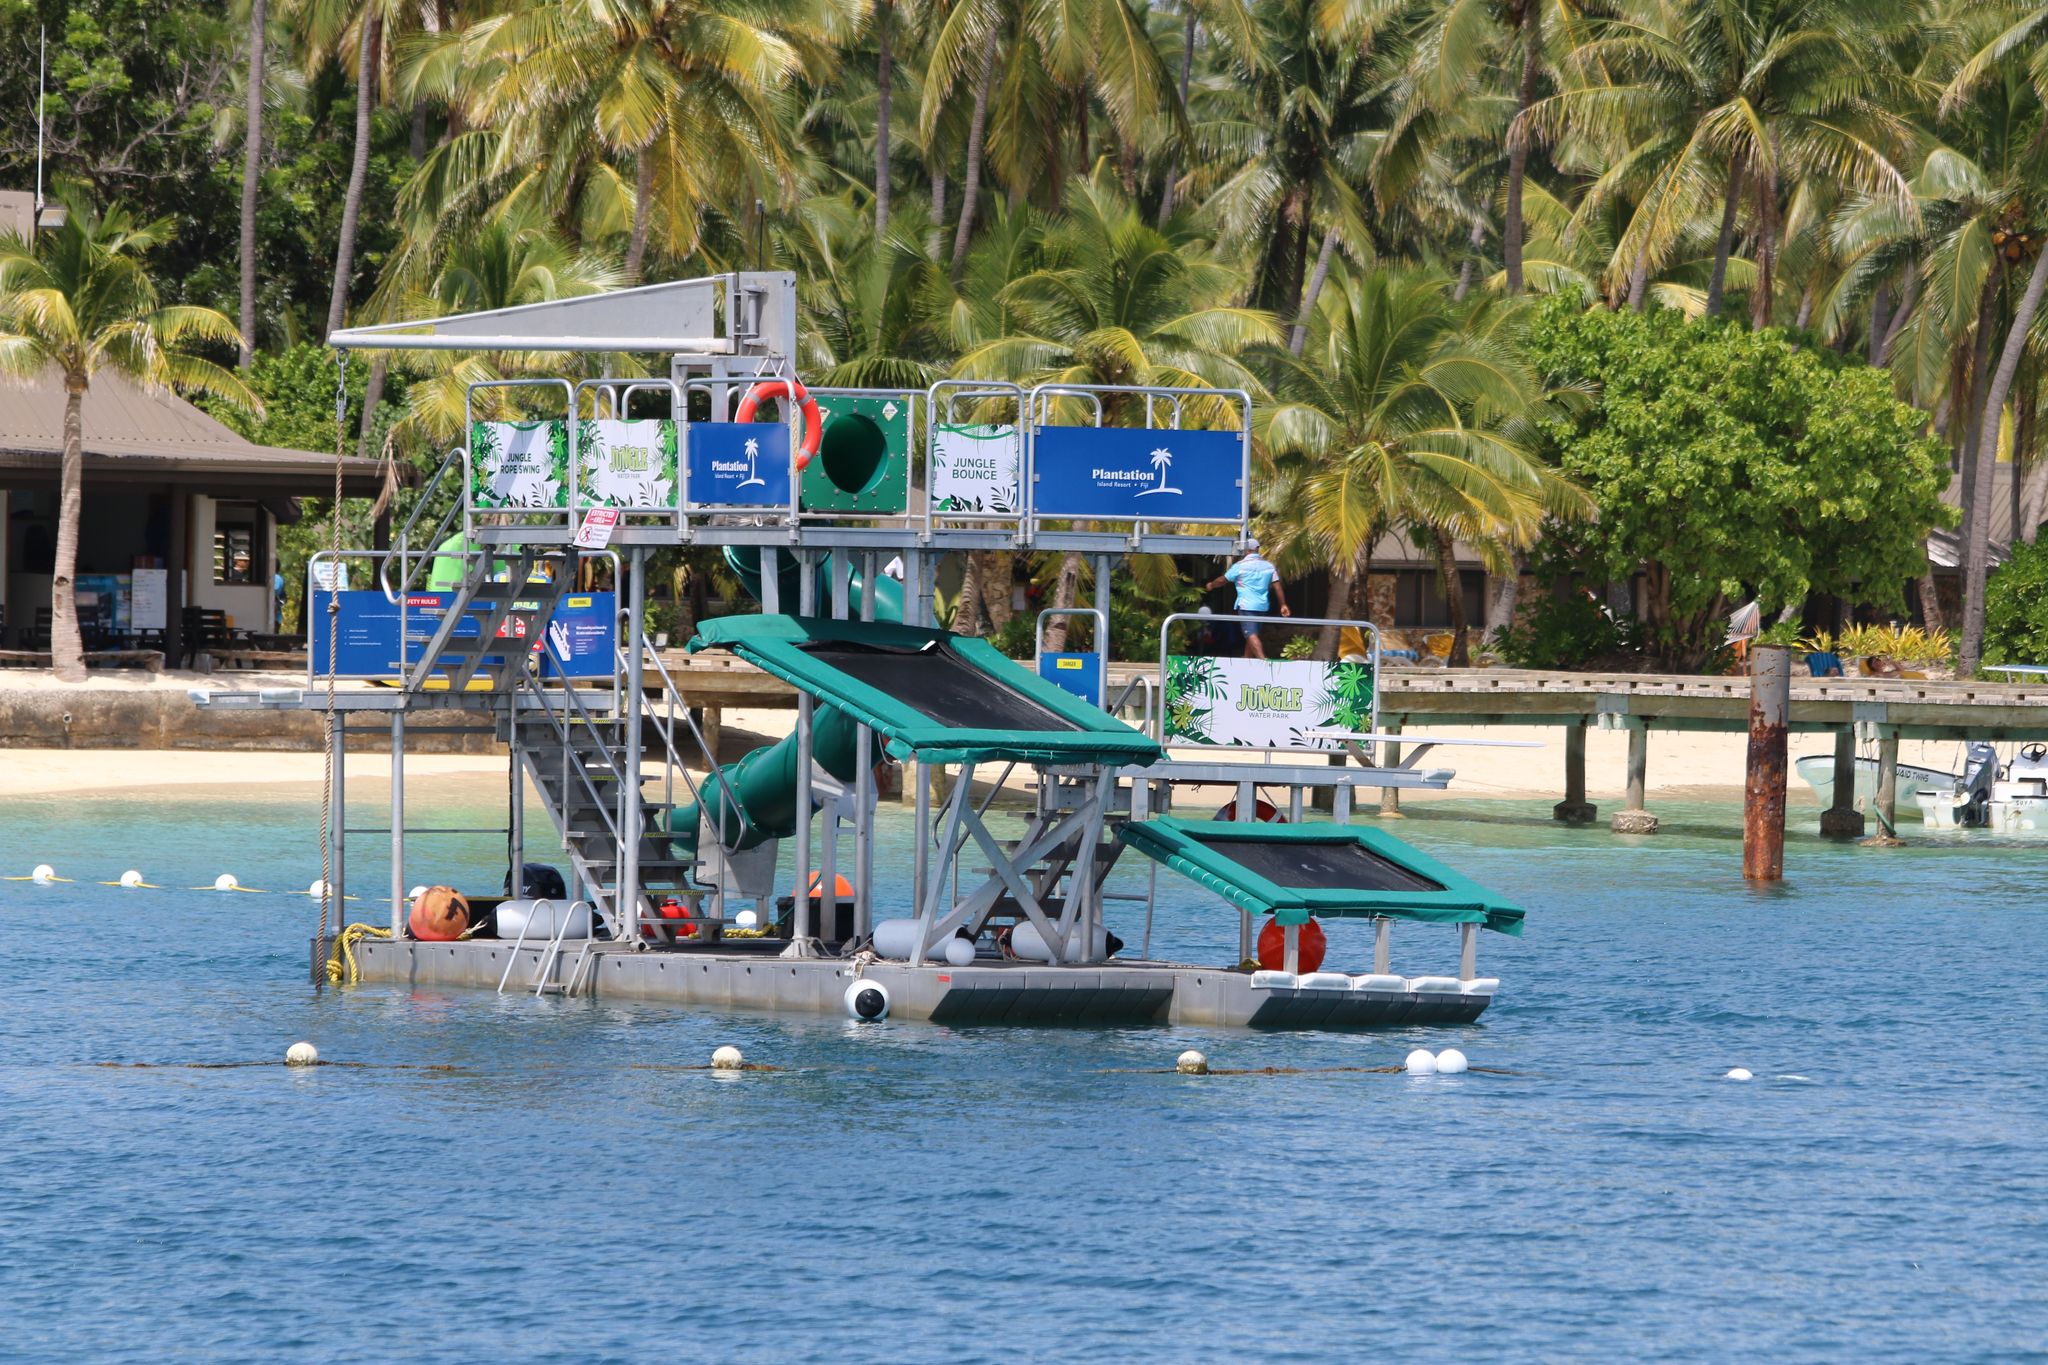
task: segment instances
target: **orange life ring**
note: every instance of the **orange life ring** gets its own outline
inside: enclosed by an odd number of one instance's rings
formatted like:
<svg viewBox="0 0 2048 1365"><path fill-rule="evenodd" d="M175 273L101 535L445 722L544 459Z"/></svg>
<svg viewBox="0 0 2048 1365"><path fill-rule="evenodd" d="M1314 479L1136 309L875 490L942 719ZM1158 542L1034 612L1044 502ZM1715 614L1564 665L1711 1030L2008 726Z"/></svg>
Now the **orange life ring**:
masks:
<svg viewBox="0 0 2048 1365"><path fill-rule="evenodd" d="M803 433L795 463L795 469L802 472L819 450L822 437L822 419L819 406L799 380L768 380L755 385L744 395L735 414L736 423L752 422L760 403L769 399L788 397L798 404L803 417Z"/></svg>
<svg viewBox="0 0 2048 1365"><path fill-rule="evenodd" d="M1277 808L1263 798L1257 798L1255 808L1255 820L1259 822L1287 823L1286 819ZM1223 822L1232 822L1236 820L1237 805L1234 799L1218 810L1214 819Z"/></svg>

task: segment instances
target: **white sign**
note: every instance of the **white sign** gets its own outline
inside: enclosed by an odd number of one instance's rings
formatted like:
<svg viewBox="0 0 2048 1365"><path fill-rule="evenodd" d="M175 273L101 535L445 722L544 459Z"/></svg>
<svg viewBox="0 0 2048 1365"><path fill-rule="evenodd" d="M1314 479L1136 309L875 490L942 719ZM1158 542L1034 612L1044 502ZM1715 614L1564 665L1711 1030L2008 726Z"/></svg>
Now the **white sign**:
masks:
<svg viewBox="0 0 2048 1365"><path fill-rule="evenodd" d="M133 569L131 576L131 602L130 613L132 629L139 631L168 629L168 569Z"/></svg>
<svg viewBox="0 0 2048 1365"><path fill-rule="evenodd" d="M471 506L486 508L562 508L567 502L567 424L562 420L530 422L475 422L471 429Z"/></svg>
<svg viewBox="0 0 2048 1365"><path fill-rule="evenodd" d="M1374 722L1375 682L1370 664L1178 655L1168 657L1164 704L1168 742L1292 750L1325 750L1341 748L1341 740L1309 733L1321 729L1369 732Z"/></svg>
<svg viewBox="0 0 2048 1365"><path fill-rule="evenodd" d="M600 550L606 547L620 519L620 511L615 508L594 508L587 512L574 538L574 542L577 547L588 550Z"/></svg>
<svg viewBox="0 0 2048 1365"><path fill-rule="evenodd" d="M581 423L578 433L579 506L669 509L676 505L678 454L677 424L669 420L628 420L602 419Z"/></svg>
<svg viewBox="0 0 2048 1365"><path fill-rule="evenodd" d="M315 590L319 592L346 591L349 586L346 562L334 559L322 559L311 563L311 577Z"/></svg>
<svg viewBox="0 0 2048 1365"><path fill-rule="evenodd" d="M996 516L1017 516L1021 510L1020 484L1021 446L1018 430L1011 424L977 424L960 426L937 426L932 450L928 489L933 511L958 515L978 513Z"/></svg>

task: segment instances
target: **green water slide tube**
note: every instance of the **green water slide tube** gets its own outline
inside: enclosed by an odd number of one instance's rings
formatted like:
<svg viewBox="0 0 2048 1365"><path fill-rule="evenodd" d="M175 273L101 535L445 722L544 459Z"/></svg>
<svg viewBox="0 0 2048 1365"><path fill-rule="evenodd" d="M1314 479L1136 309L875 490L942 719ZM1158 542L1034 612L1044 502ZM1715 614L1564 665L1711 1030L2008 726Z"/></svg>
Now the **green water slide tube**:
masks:
<svg viewBox="0 0 2048 1365"><path fill-rule="evenodd" d="M782 740L752 751L700 783L699 792L714 805L722 843L736 850L752 849L765 841L793 836L797 826L798 736L794 731ZM851 782L856 775L858 722L836 707L820 704L813 714L813 759L841 782ZM759 551L752 547L726 547L726 562L748 593L758 601L762 595ZM670 813L669 828L681 856L695 856L701 809L693 802ZM880 575L874 586L876 620L899 622L903 619L902 588L895 580ZM784 555L778 576L779 599L790 607L800 600L801 570L793 556ZM857 568L850 577L849 608L859 613L868 587ZM828 602L832 561L827 555L818 567L817 602Z"/></svg>

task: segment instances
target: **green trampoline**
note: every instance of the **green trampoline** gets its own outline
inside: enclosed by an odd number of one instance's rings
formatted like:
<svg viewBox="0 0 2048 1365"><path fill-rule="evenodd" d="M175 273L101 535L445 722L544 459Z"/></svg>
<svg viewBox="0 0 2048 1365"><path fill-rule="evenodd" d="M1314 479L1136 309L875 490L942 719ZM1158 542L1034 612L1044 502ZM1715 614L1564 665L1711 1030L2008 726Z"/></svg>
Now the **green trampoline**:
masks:
<svg viewBox="0 0 2048 1365"><path fill-rule="evenodd" d="M1120 826L1118 839L1255 915L1272 914L1281 925L1304 923L1311 916L1328 919L1384 917L1432 923L1473 923L1514 937L1522 933L1523 911L1405 843L1375 828L1341 825L1195 821L1164 818Z"/></svg>
<svg viewBox="0 0 2048 1365"><path fill-rule="evenodd" d="M1147 766L1162 756L1158 743L1010 660L984 640L898 624L777 615L743 615L702 622L689 650L724 648L876 730L892 757L932 763L1024 762L1053 765Z"/></svg>

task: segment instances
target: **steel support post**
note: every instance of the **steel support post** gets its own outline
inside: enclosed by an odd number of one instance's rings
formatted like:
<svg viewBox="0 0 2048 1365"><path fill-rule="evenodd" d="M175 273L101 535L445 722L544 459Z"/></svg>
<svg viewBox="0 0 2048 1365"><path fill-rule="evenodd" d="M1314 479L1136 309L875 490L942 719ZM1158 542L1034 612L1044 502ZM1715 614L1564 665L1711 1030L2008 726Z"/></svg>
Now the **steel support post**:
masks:
<svg viewBox="0 0 2048 1365"><path fill-rule="evenodd" d="M402 936L406 914L405 845L404 753L405 737L405 715L403 710L393 710L390 723L390 839L391 927L394 940Z"/></svg>
<svg viewBox="0 0 2048 1365"><path fill-rule="evenodd" d="M795 940L814 936L810 883L813 860L813 826L812 771L814 752L814 700L807 692L799 692L797 712L796 830L797 834L795 904L792 934ZM816 584L811 555L798 550L799 580L798 614L807 617L816 614Z"/></svg>
<svg viewBox="0 0 2048 1365"><path fill-rule="evenodd" d="M626 943L640 942L640 882L639 865L643 839L644 811L641 789L643 734L645 627L645 549L636 546L628 551L627 568L629 576L628 666L626 670L626 712L622 733L624 767L619 828L623 837L617 867L617 905Z"/></svg>

